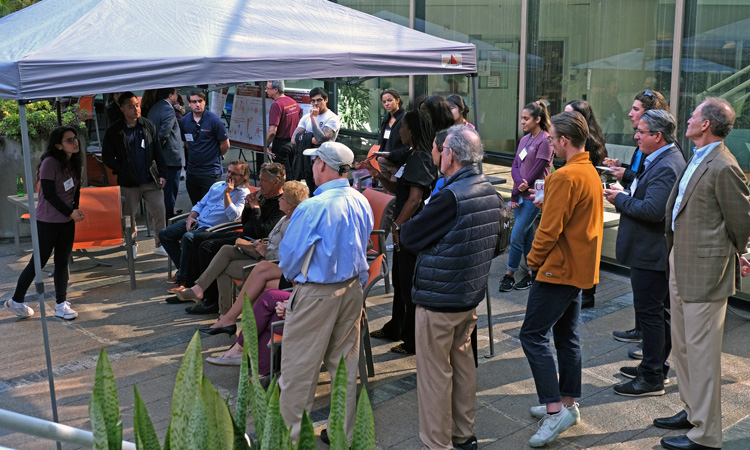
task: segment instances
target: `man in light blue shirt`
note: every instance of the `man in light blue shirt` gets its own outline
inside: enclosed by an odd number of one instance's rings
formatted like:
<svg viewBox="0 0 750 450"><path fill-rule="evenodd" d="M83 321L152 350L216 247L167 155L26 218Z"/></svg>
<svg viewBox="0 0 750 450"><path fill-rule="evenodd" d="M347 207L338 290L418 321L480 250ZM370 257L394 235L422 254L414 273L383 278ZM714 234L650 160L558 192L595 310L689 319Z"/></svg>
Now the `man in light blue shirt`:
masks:
<svg viewBox="0 0 750 450"><path fill-rule="evenodd" d="M282 415L287 425L291 425L293 442L298 440L303 410L311 411L321 362L324 361L333 378L341 357L344 356L347 372L347 401L344 427L348 439L351 444L356 408L356 385L360 335L360 321L363 307L362 286L368 279L366 253L367 245L373 226L373 213L365 197L349 185L346 173L353 166L354 155L347 146L334 142L325 142L318 148L305 150L303 155L312 157L312 167L315 184L319 186L313 197L301 203L294 212L284 238L279 247L280 266L286 279L295 281L294 290L288 301L282 348L281 375L279 382L281 390L280 406ZM321 440L328 436L325 429L321 434Z"/></svg>
<svg viewBox="0 0 750 450"><path fill-rule="evenodd" d="M187 270L195 256L191 250L193 247L192 242L196 234L203 232L209 228L223 223L236 221L241 217L245 204L245 198L250 192L248 188L249 176L249 168L246 162L237 160L230 163L227 169L226 180L214 183L205 195L192 209L186 220L174 223L159 232L159 237L167 253L178 269L177 273L169 281L175 284L170 288L170 292L183 289L187 274Z"/></svg>

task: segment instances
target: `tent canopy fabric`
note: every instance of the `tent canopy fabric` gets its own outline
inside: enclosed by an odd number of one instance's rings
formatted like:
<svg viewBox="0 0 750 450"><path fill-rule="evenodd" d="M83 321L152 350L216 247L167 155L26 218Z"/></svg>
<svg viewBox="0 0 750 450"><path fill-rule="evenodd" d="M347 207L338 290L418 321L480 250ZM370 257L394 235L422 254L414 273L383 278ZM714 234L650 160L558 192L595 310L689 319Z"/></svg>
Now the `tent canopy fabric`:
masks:
<svg viewBox="0 0 750 450"><path fill-rule="evenodd" d="M476 53L474 44L459 43L428 35L325 0L274 1L270 0L141 0L137 2L121 0L46 0L0 19L0 30L4 43L0 48L0 98L19 100L107 92L214 83L236 83L277 79L290 79L476 73Z"/></svg>

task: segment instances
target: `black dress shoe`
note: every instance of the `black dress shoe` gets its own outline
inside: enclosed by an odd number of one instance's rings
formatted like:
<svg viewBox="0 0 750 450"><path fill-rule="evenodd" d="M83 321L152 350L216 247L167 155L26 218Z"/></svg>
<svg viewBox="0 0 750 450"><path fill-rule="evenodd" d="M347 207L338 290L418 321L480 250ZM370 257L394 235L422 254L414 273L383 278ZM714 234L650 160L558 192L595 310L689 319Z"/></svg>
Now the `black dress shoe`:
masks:
<svg viewBox="0 0 750 450"><path fill-rule="evenodd" d="M165 300L167 304L182 304L183 302L175 296L173 296L166 298L166 300Z"/></svg>
<svg viewBox="0 0 750 450"><path fill-rule="evenodd" d="M665 395L664 385L661 383L652 384L646 381L642 376L638 375L634 379L623 382L614 386L614 392L619 395L632 397L653 396Z"/></svg>
<svg viewBox="0 0 750 450"><path fill-rule="evenodd" d="M199 314L197 315L218 313L218 303L212 302L203 301L193 306L186 308L185 311L189 314Z"/></svg>
<svg viewBox="0 0 750 450"><path fill-rule="evenodd" d="M715 447L710 447L699 444L692 441L685 435L681 435L679 436L665 437L661 439L661 446L666 449L675 450L709 450L718 449Z"/></svg>
<svg viewBox="0 0 750 450"><path fill-rule="evenodd" d="M689 422L687 418L687 414L685 410L680 411L680 412L673 416L665 418L659 418L652 420L655 427L672 430L690 429L695 426Z"/></svg>
<svg viewBox="0 0 750 450"><path fill-rule="evenodd" d="M230 326L214 328L207 327L205 328L200 328L199 331L204 334L213 335L225 333L230 335L234 335L237 330L237 325L230 325Z"/></svg>

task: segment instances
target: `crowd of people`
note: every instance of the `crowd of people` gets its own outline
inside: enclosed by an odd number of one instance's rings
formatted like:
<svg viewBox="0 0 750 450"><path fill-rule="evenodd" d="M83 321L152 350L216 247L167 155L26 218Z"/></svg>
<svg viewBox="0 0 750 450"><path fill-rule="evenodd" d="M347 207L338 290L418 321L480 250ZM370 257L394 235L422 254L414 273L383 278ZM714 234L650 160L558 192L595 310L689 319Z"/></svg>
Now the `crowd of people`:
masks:
<svg viewBox="0 0 750 450"><path fill-rule="evenodd" d="M117 175L125 211L133 217L141 200L151 213L156 254L168 257L177 269L170 282L168 303L189 303L189 314L220 314L217 322L200 330L204 334L236 334L243 302L234 302L235 280L245 280L238 299L249 298L256 320L260 374L266 384L273 374L266 347L274 321L284 320L280 383L280 410L296 441L304 410L311 410L321 362L334 374L342 357L347 369L347 404L344 428L350 443L353 436L363 288L368 280L367 248L373 226L373 212L365 197L349 184L348 171L363 168L395 199L392 221L394 294L390 321L370 336L398 343L391 352L416 355L420 439L426 449L478 449L474 427L476 390L476 307L483 300L497 241L502 202L480 167L484 149L479 135L466 119L469 109L459 95L426 97L415 110L405 111L399 92L387 88L380 96L386 113L380 126L378 159L356 162L352 150L337 141L340 118L327 107L328 93L320 87L310 91L312 110L303 116L295 101L284 95L284 81L271 81L265 91L273 101L264 149L274 161L260 166L258 188L251 192L248 162L237 160L221 165L230 144L222 121L207 109L203 91L188 93L189 112L180 119L177 89L158 89L149 96L148 120L142 116L139 100L132 92L119 92L102 148L103 161ZM671 449L721 448L720 364L724 312L747 261L742 257L750 235L750 197L745 176L723 143L734 122L734 111L726 101L709 97L694 111L685 134L696 146L687 163L677 143L677 125L662 94L647 89L636 96L629 116L637 146L629 165L607 157L605 139L591 107L584 99L572 102L551 118L544 100L525 104L520 119L524 132L511 168L513 184L508 205L515 218L505 275L499 291L528 290L528 300L519 338L533 376L539 402L529 413L540 420L539 430L528 440L531 447L544 446L581 420L580 406L582 369L579 315L582 308L594 306L603 235L604 200L621 213L615 252L619 261L630 267L636 327L612 333L616 339L642 344L629 352L642 363L619 370L628 380L613 387L615 394L634 397L664 395L670 367L667 361L671 351L685 409L672 417L654 419L655 427L688 430L685 435L662 438L662 446ZM83 164L75 129L62 127L53 131L38 171L40 186L37 210L42 266L55 253L56 316L70 320L78 316L65 297L75 223L86 219L78 207ZM35 314L23 299L35 273L33 257L18 279L16 291L3 305L22 319ZM166 226L166 219L173 216L183 154L187 154L186 187L193 206L186 218ZM240 333L231 349L206 361L221 366L240 366L244 339ZM241 231L211 231L212 227L229 222L241 222ZM612 185L602 182L606 173L620 182ZM554 157L565 161L554 171Z"/></svg>

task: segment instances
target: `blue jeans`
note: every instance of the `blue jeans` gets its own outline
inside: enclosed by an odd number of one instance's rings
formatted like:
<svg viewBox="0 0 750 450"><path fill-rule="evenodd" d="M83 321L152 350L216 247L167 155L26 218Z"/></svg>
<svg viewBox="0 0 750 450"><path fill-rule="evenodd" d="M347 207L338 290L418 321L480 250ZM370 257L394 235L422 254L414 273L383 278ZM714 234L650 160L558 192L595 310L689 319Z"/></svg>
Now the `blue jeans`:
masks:
<svg viewBox="0 0 750 450"><path fill-rule="evenodd" d="M530 252L534 236L534 231L533 224L539 210L531 200L524 200L514 211L515 220L511 234L511 238L508 263L507 264L507 270L514 272L518 270L522 254L525 256Z"/></svg>
<svg viewBox="0 0 750 450"><path fill-rule="evenodd" d="M208 227L201 227L193 231L187 232L186 227L186 221L179 221L163 229L159 233L160 242L178 270L176 275L178 280L184 281L192 258L197 256L191 251L195 234L205 231ZM181 251L185 249L188 251Z"/></svg>
<svg viewBox="0 0 750 450"><path fill-rule="evenodd" d="M175 216L174 211L179 185L181 169L183 169L179 166L167 166L166 182L163 189L164 196L165 214L167 220Z"/></svg>
<svg viewBox="0 0 750 450"><path fill-rule="evenodd" d="M582 367L578 324L581 302L579 294L581 289L574 286L546 283L535 280L529 292L526 314L519 336L524 351L532 371L540 403L544 404L560 402L562 396L581 397L581 373ZM553 332L559 367L559 379L549 342L550 330Z"/></svg>

